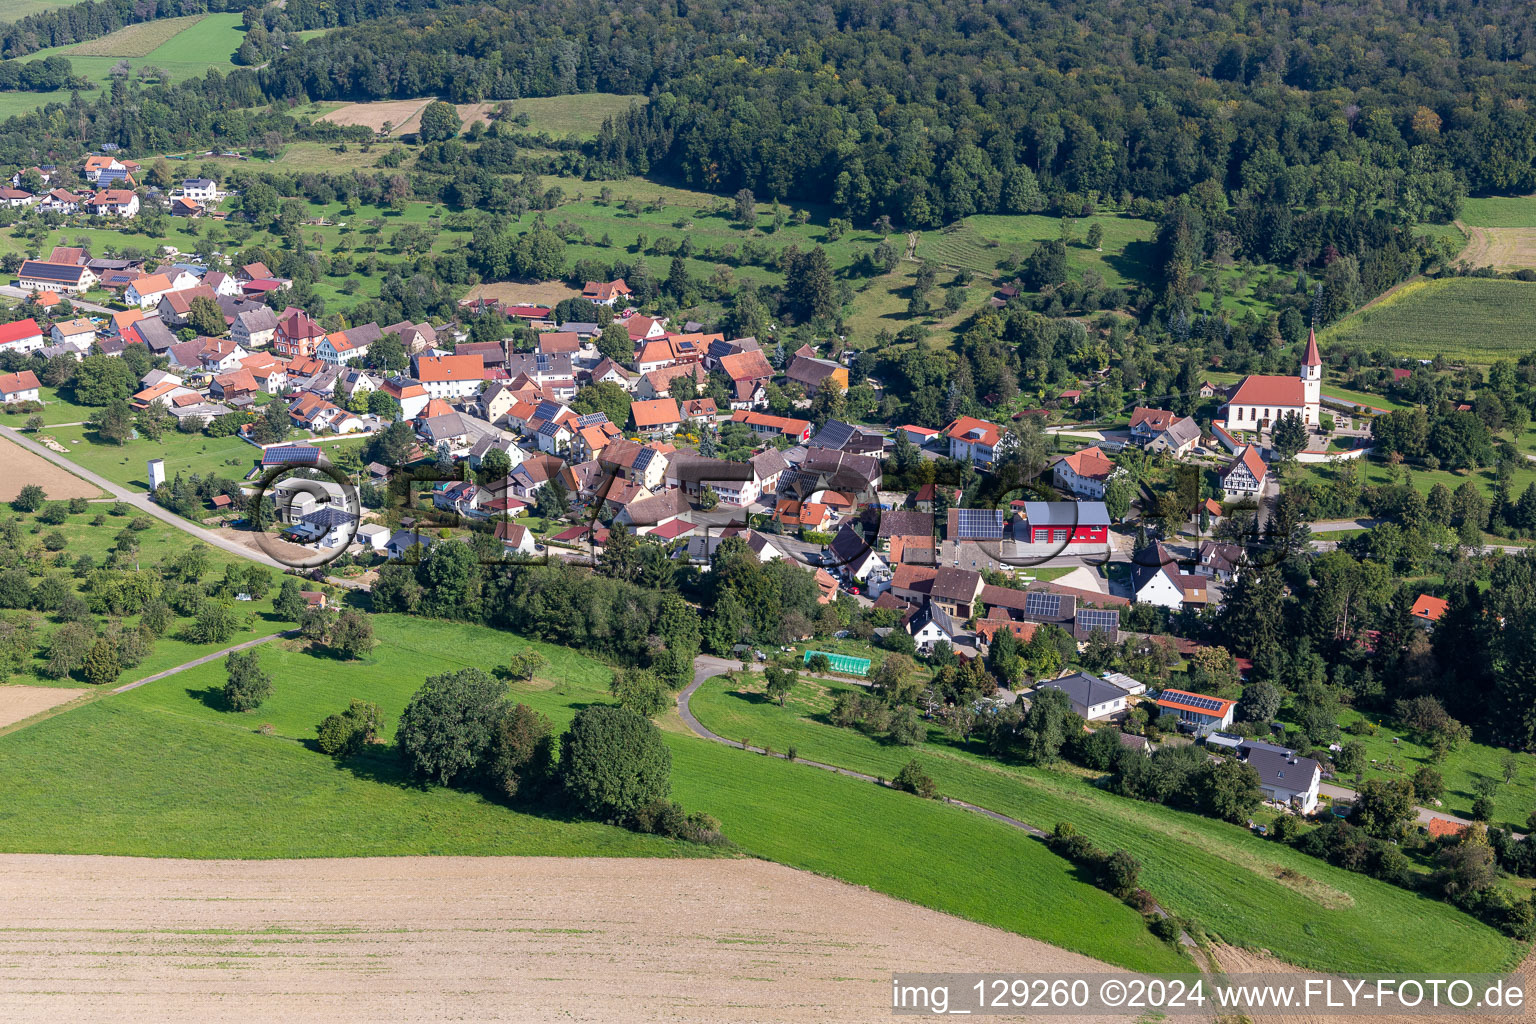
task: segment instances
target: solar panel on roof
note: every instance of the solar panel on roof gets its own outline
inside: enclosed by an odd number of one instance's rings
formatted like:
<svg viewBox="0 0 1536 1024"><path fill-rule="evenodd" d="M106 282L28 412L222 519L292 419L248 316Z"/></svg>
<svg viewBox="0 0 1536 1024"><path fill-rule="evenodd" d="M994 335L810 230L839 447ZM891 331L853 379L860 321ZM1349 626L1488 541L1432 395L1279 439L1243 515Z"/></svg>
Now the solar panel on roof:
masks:
<svg viewBox="0 0 1536 1024"><path fill-rule="evenodd" d="M1165 696L1166 700L1209 711L1215 711L1223 707L1225 702L1217 699L1205 696L1180 692Z"/></svg>
<svg viewBox="0 0 1536 1024"><path fill-rule="evenodd" d="M1053 593L1040 591L1030 591L1025 598L1025 615L1047 616L1055 616L1060 615L1061 595Z"/></svg>
<svg viewBox="0 0 1536 1024"><path fill-rule="evenodd" d="M812 446L836 449L841 449L850 441L854 433L854 428L850 425L841 421L829 420L820 432L809 442Z"/></svg>
<svg viewBox="0 0 1536 1024"><path fill-rule="evenodd" d="M292 445L265 449L262 456L263 465L289 465L312 464L318 461L320 456L320 451L317 447L307 446Z"/></svg>
<svg viewBox="0 0 1536 1024"><path fill-rule="evenodd" d="M1083 609L1077 612L1077 621L1080 629L1089 630L1102 630L1107 632L1117 630L1119 622L1119 613L1115 611L1096 609Z"/></svg>
<svg viewBox="0 0 1536 1024"><path fill-rule="evenodd" d="M961 538L981 540L1001 540L1004 534L1004 527L1001 510L962 508L956 510L958 517L958 527Z"/></svg>

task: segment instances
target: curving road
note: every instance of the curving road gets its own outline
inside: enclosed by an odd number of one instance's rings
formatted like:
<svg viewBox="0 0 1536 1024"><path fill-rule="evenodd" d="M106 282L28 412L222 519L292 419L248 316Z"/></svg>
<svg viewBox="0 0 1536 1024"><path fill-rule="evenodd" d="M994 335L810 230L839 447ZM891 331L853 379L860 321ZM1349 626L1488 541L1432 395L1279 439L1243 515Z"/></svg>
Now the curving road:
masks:
<svg viewBox="0 0 1536 1024"><path fill-rule="evenodd" d="M677 696L677 706L680 717L692 732L702 738L736 748L787 760L787 754L772 752L723 737L707 729L692 713L688 702L701 685L710 678L736 670L744 663L702 654L694 661L694 679ZM940 795L940 801L986 817L1040 838L1048 838L1049 833L1025 822L978 805ZM796 763L890 788L894 788L889 781L834 765L797 757ZM757 666L747 665L748 670L757 671Z"/></svg>

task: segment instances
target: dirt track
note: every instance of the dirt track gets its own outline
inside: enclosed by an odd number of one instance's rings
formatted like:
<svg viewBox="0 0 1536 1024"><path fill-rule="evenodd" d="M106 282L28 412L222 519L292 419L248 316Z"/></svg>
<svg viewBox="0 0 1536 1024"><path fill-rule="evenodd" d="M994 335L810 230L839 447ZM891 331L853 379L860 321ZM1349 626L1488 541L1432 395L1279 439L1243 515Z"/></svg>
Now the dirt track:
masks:
<svg viewBox="0 0 1536 1024"><path fill-rule="evenodd" d="M1473 267L1487 266L1500 271L1536 267L1536 228L1495 228L1472 226L1456 220L1455 225L1467 236L1468 242L1456 259Z"/></svg>
<svg viewBox="0 0 1536 1024"><path fill-rule="evenodd" d="M138 1022L375 1021L869 1021L887 1018L891 970L1106 970L1098 962L1021 937L909 905L871 892L764 862L515 858L429 858L240 862L0 855L0 1021Z"/></svg>
<svg viewBox="0 0 1536 1024"><path fill-rule="evenodd" d="M75 497L96 498L101 496L101 490L33 453L7 440L0 439L0 501L10 501L16 497L24 485L36 483L42 486L51 500L65 499Z"/></svg>

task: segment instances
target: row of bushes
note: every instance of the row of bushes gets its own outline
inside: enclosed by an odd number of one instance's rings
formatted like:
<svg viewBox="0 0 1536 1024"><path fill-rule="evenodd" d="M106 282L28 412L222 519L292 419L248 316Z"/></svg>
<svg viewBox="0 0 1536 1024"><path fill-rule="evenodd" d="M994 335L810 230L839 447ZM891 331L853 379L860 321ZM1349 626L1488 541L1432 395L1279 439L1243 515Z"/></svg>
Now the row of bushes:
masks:
<svg viewBox="0 0 1536 1024"><path fill-rule="evenodd" d="M1106 851L1096 845L1067 822L1057 822L1047 843L1052 851L1080 867L1092 877L1095 884L1143 914L1151 931L1161 939L1171 942L1177 940L1181 929L1177 919L1160 912L1151 894L1137 885L1141 863L1125 850Z"/></svg>

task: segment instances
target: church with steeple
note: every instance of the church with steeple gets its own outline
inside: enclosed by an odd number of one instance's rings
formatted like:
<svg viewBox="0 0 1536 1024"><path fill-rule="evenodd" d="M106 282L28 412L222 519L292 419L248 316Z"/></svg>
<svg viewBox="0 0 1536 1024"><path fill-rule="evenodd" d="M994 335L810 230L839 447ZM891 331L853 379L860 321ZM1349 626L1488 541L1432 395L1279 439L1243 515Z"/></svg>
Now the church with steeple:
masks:
<svg viewBox="0 0 1536 1024"><path fill-rule="evenodd" d="M1226 430L1267 431L1282 417L1291 413L1297 414L1310 429L1320 425L1322 364L1314 330L1309 337L1298 376L1247 376L1232 392L1221 412Z"/></svg>

